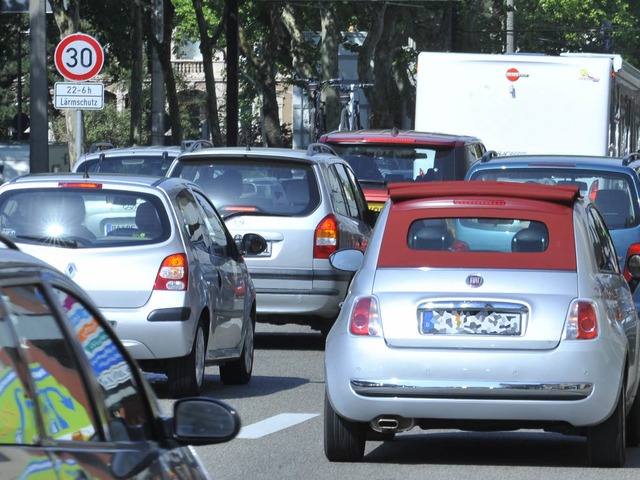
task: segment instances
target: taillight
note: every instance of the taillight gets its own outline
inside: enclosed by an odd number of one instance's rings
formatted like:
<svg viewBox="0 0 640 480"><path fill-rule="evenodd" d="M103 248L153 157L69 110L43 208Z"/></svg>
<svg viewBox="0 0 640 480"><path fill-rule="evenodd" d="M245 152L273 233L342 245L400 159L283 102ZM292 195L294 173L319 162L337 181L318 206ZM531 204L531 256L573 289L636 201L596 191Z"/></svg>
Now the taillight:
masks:
<svg viewBox="0 0 640 480"><path fill-rule="evenodd" d="M597 337L598 333L598 323L596 310L592 302L581 300L574 300L571 306L565 329L565 339L592 339Z"/></svg>
<svg viewBox="0 0 640 480"><path fill-rule="evenodd" d="M161 265L157 275L154 287L154 290L186 291L188 286L188 269L186 255L184 254L174 254L165 258Z"/></svg>
<svg viewBox="0 0 640 480"><path fill-rule="evenodd" d="M363 297L357 301L352 312L350 320L350 332L355 335L382 336L382 327L380 321L377 300L373 297Z"/></svg>
<svg viewBox="0 0 640 480"><path fill-rule="evenodd" d="M336 219L333 215L328 215L320 222L316 228L314 236L314 258L322 259L326 259L338 249L338 227Z"/></svg>

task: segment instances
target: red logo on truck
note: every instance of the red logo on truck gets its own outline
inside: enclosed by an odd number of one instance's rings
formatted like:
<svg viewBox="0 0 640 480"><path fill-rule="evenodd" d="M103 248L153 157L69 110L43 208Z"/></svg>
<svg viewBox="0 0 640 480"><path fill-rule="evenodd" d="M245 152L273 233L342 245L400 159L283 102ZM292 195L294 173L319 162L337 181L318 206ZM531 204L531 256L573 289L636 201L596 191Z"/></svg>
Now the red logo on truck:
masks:
<svg viewBox="0 0 640 480"><path fill-rule="evenodd" d="M513 82L517 81L520 77L527 77L530 75L521 73L515 68L511 68L507 70L506 75L506 76L508 80Z"/></svg>

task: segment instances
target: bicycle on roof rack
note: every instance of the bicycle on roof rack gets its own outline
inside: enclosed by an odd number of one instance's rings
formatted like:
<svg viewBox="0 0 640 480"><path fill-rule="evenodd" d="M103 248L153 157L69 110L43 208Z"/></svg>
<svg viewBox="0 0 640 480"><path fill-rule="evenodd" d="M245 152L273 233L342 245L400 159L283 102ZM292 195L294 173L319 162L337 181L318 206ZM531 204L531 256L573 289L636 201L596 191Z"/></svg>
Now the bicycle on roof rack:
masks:
<svg viewBox="0 0 640 480"><path fill-rule="evenodd" d="M322 135L327 132L325 104L322 100L322 93L327 86L336 87L340 85L342 79L330 79L321 81L315 77L311 79L300 79L301 82L304 82L310 94L311 100L311 106L309 118L309 133L310 143L316 143Z"/></svg>
<svg viewBox="0 0 640 480"><path fill-rule="evenodd" d="M360 114L360 100L358 92L361 89L370 88L375 85L368 83L354 83L348 84L340 85L340 99L343 106L340 118L339 131L350 131L362 129Z"/></svg>

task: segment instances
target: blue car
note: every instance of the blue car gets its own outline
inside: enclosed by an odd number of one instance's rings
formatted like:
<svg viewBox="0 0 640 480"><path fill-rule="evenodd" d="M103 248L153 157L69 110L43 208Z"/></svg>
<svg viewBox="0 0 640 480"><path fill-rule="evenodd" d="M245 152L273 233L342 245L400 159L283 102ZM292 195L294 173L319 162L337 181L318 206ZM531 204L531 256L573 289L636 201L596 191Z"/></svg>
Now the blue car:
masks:
<svg viewBox="0 0 640 480"><path fill-rule="evenodd" d="M613 240L621 270L624 271L628 251L634 244L640 244L640 178L637 172L640 167L640 153L633 153L623 157L555 155L496 156L495 152L489 152L467 172L465 180L483 181L494 180L529 183L538 183L556 185L579 185L582 196L589 196L595 203L602 215Z"/></svg>

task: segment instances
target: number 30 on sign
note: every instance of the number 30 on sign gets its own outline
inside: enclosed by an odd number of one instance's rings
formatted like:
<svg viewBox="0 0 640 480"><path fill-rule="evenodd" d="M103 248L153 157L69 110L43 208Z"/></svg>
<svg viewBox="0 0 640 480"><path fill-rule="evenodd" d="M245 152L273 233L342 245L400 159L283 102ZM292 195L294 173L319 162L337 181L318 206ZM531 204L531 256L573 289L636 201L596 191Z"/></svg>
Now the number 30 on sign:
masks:
<svg viewBox="0 0 640 480"><path fill-rule="evenodd" d="M70 80L77 81L85 81L91 79L100 72L104 62L104 55L102 47L96 39L89 35L81 33L77 33L68 36L61 40L56 48L54 56L55 65L59 73L64 77Z"/></svg>

